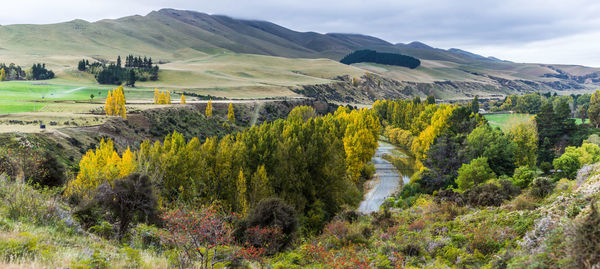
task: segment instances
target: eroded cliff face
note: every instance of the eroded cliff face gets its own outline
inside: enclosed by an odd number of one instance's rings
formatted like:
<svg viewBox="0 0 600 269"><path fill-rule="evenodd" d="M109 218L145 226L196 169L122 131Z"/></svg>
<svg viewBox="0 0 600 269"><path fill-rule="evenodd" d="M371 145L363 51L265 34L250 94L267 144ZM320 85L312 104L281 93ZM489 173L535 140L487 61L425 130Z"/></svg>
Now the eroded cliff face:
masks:
<svg viewBox="0 0 600 269"><path fill-rule="evenodd" d="M449 101L456 101L470 99L476 96L486 99L500 99L509 94L522 94L536 92L561 91L569 90L576 91L583 91L587 88L579 84L561 81L543 82L524 80L511 80L487 75L488 82L452 81L437 81L430 83L399 81L368 73L359 78L351 78L347 76L336 77L334 83L314 85L306 85L292 90L297 93L305 96L327 101L356 104L371 104L374 100L386 99L422 97L433 95L438 99Z"/></svg>

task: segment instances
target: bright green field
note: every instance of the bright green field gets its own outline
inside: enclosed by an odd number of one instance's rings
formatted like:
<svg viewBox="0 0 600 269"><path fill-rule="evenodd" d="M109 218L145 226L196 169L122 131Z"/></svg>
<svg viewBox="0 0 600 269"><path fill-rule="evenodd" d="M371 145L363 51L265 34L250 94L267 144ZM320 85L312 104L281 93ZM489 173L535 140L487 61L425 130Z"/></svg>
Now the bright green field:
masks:
<svg viewBox="0 0 600 269"><path fill-rule="evenodd" d="M528 120L534 115L528 114L514 113L512 114L486 114L485 117L489 123L493 127L500 127L503 131L507 131L511 123L515 123ZM580 118L574 118L577 125L581 124L582 122ZM589 123L589 120L586 120L586 123Z"/></svg>
<svg viewBox="0 0 600 269"><path fill-rule="evenodd" d="M514 113L512 114L489 114L485 115L485 117L490 125L490 126L494 127L498 127L504 131L507 131L511 123L515 123L528 120L533 115L527 114Z"/></svg>
<svg viewBox="0 0 600 269"><path fill-rule="evenodd" d="M58 103L64 103L65 106L74 103L69 101L81 102L90 100L90 95L93 94L95 101L99 102L106 97L108 91L115 86L104 86L82 83L64 81L57 79L52 80L40 81L9 81L0 83L0 114L38 111L49 104ZM127 88L126 93L129 98L137 99L146 98L152 98L153 90L148 88L137 88L133 89Z"/></svg>

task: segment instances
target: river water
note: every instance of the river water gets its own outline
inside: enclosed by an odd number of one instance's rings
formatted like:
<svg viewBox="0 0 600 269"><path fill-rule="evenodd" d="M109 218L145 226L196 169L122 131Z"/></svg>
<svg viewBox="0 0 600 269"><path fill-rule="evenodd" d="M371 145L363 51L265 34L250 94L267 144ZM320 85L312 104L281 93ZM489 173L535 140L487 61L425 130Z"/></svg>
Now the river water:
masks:
<svg viewBox="0 0 600 269"><path fill-rule="evenodd" d="M364 184L370 184L373 186L365 194L364 199L359 206L358 211L365 214L368 214L379 210L379 208L387 198L391 196L403 186L400 183L402 179L403 184L409 183L409 177L400 173L394 166L394 165L382 157L387 154L398 157L403 156L403 155L399 153L396 147L386 142L379 141L379 145L372 160L376 169L374 179Z"/></svg>

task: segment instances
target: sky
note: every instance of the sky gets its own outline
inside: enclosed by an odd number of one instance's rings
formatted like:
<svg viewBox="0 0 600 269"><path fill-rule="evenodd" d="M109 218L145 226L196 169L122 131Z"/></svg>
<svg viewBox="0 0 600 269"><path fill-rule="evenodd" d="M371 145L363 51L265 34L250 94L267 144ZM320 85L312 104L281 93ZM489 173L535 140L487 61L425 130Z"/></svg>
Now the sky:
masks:
<svg viewBox="0 0 600 269"><path fill-rule="evenodd" d="M138 14L143 15L162 8L186 9L211 14L227 15L236 18L266 20L297 31L312 31L322 33L357 33L375 36L393 43L408 43L412 41L420 41L434 47L445 48L459 48L486 56L492 56L509 61L563 64L576 64L600 67L600 1L596 0L496 0L329 0L247 0L243 1L221 0L54 0L28 0L12 1L2 0L0 7L0 21L1 25L28 23L41 24L62 22L77 19L94 21Z"/></svg>

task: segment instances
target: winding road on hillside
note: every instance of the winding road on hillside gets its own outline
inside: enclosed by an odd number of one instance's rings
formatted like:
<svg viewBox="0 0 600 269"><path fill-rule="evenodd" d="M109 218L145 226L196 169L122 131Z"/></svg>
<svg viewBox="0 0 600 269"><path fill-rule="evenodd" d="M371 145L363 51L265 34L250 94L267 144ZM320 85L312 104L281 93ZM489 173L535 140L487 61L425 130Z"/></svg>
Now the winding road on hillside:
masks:
<svg viewBox="0 0 600 269"><path fill-rule="evenodd" d="M393 145L379 140L379 145L372 160L376 169L376 173L372 181L365 183L373 185L365 194L364 199L359 206L358 211L362 213L367 214L378 211L383 202L401 187L400 180L402 179L403 183L407 184L409 180L408 176L402 175L396 169L393 164L383 158L384 155L388 154L393 156L396 155L393 151L396 149Z"/></svg>

